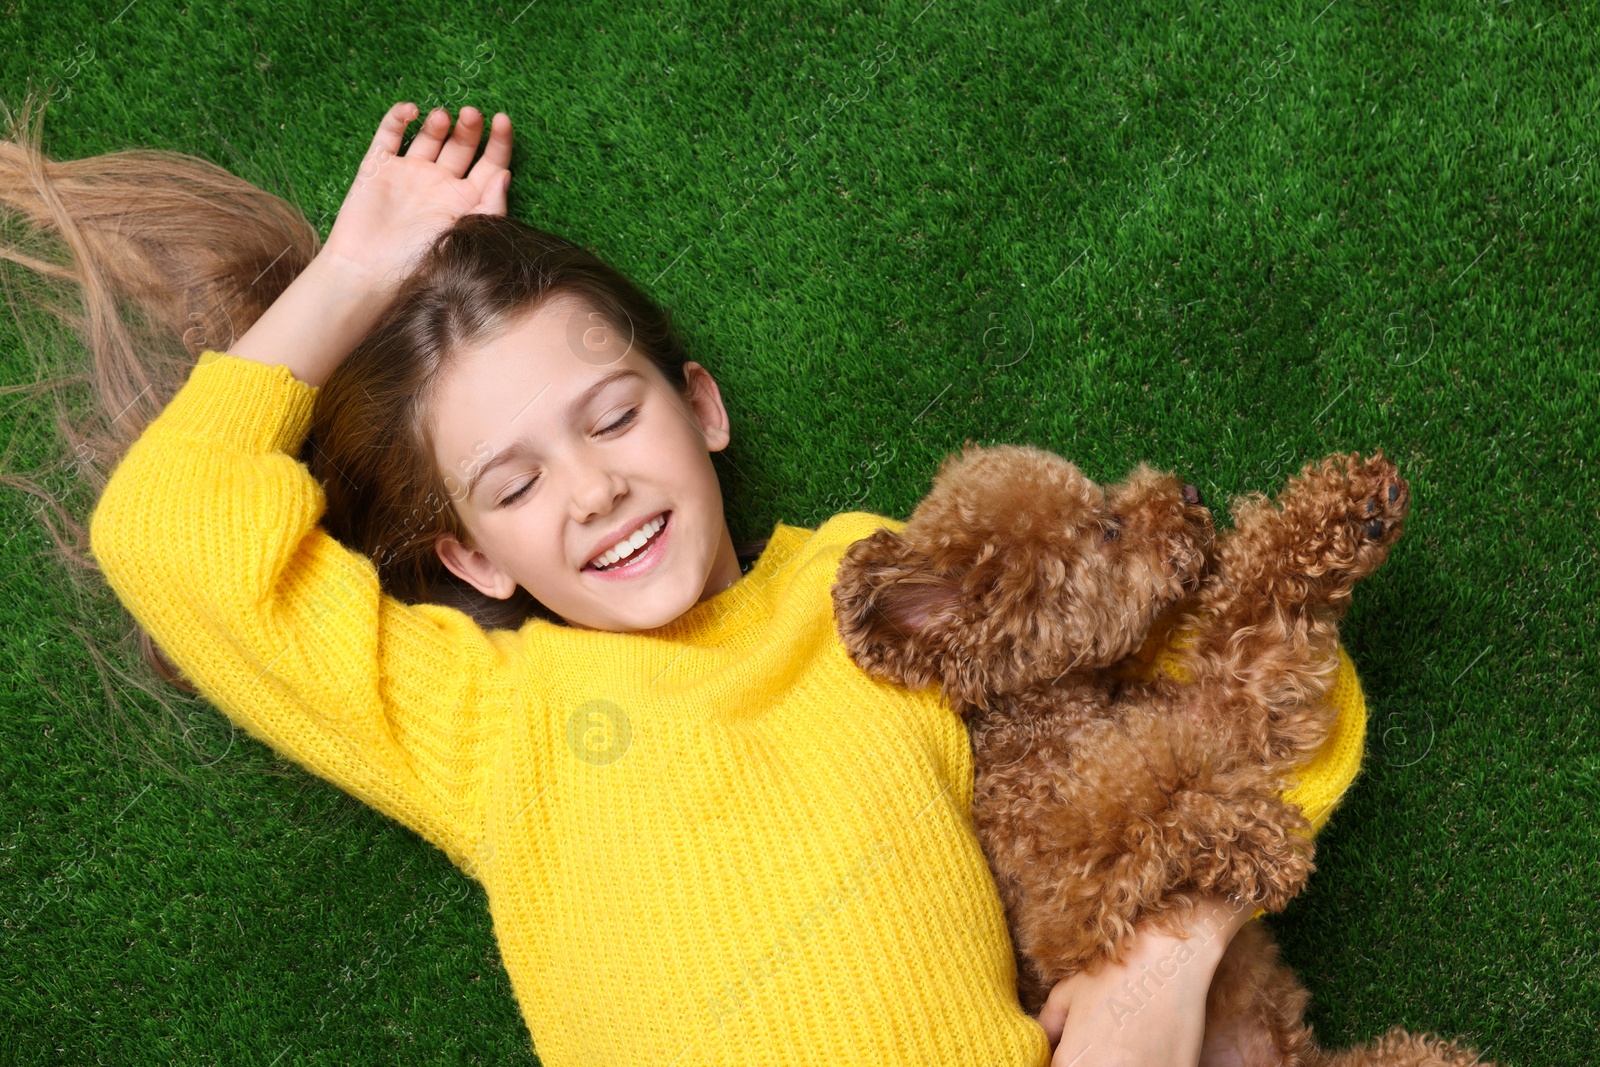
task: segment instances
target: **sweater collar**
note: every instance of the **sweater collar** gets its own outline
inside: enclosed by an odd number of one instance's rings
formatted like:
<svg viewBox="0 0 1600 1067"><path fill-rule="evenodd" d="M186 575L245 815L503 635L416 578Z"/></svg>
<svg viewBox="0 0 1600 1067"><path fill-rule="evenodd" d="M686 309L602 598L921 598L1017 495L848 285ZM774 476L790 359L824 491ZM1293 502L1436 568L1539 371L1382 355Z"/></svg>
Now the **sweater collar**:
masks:
<svg viewBox="0 0 1600 1067"><path fill-rule="evenodd" d="M715 644L745 624L751 613L759 606L772 607L771 584L814 531L778 522L774 527L765 547L748 572L721 592L693 606L675 619L646 633L664 640Z"/></svg>

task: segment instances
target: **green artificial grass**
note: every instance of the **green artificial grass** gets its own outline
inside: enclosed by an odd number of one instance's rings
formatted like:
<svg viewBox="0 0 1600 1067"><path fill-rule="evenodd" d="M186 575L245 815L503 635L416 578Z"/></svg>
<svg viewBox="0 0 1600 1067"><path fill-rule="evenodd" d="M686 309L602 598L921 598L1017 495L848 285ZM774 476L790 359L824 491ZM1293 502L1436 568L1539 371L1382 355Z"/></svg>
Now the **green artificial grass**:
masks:
<svg viewBox="0 0 1600 1067"><path fill-rule="evenodd" d="M1304 463L1335 451L1384 449L1415 494L1406 534L1383 569L1359 587L1342 635L1368 693L1370 721L1364 770L1322 834L1310 889L1269 922L1313 996L1309 1018L1328 1048L1365 1041L1393 1024L1459 1037L1499 1063L1583 1067L1600 1059L1597 671L1596 214L1596 20L1585 4L1309 2L1148 7L1123 3L653 4L637 8L243 0L225 5L9 0L0 25L0 97L57 80L44 144L59 159L142 145L196 153L296 202L325 235L379 117L394 100L508 111L517 126L512 213L589 245L676 311L694 356L714 371L735 424L731 449L716 455L735 541L858 508L904 518L962 441L1036 443L1108 482L1142 459L1184 473L1220 512L1230 495L1275 490ZM174 698L183 720L153 730L154 704L113 671L107 677L130 714L115 716L88 645L125 670L135 659L115 600L70 586L49 556L35 498L4 488L0 805L0 1062L11 1064L512 1064L536 1062L495 947L484 894L430 845L236 731L203 701ZM86 516L42 401L4 401L7 471L38 469ZM11 315L0 316L3 385L27 380L32 368Z"/></svg>

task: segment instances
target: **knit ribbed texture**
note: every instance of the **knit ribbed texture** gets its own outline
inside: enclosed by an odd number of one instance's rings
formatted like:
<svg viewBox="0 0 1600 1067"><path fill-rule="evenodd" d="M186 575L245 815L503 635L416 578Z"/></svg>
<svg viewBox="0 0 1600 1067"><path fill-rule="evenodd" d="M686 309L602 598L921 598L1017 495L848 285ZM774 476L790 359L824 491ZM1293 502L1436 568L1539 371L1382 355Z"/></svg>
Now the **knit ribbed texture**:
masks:
<svg viewBox="0 0 1600 1067"><path fill-rule="evenodd" d="M840 513L813 530L777 523L762 556L740 581L659 629L630 635L569 628L534 618L517 630L485 632L454 608L406 605L380 592L372 561L336 543L318 524L326 503L321 486L294 457L306 435L316 391L281 368L210 351L117 467L91 518L91 548L113 590L184 675L237 725L281 754L421 834L485 887L503 959L540 1060L550 1067L639 1062L662 1065L949 1064L1046 1067L1045 1032L1019 1008L1004 912L970 819L974 772L965 727L934 687L916 693L875 681L853 665L836 636L829 590L843 550L878 527L904 523L867 512ZM1335 802L1358 768L1365 723L1358 685L1337 746L1310 766L1299 788Z"/></svg>

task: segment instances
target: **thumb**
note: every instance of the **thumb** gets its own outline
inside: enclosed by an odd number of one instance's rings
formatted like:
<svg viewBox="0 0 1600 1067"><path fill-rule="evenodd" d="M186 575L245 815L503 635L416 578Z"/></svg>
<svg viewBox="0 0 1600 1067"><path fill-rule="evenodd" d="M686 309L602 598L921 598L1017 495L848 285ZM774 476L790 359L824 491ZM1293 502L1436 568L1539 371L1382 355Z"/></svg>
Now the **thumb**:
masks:
<svg viewBox="0 0 1600 1067"><path fill-rule="evenodd" d="M507 212L507 197L511 176L508 170L493 178L485 190L478 206L472 212L504 216Z"/></svg>
<svg viewBox="0 0 1600 1067"><path fill-rule="evenodd" d="M1064 1031L1070 997L1069 980L1061 980L1054 985L1037 1017L1038 1021L1047 1034L1052 1050L1058 1044Z"/></svg>

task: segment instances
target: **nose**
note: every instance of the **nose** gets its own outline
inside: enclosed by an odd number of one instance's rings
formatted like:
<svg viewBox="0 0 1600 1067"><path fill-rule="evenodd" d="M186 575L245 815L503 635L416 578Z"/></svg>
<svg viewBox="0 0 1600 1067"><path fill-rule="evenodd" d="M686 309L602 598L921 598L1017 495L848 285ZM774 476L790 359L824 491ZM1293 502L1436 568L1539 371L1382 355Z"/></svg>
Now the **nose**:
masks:
<svg viewBox="0 0 1600 1067"><path fill-rule="evenodd" d="M1188 504L1195 505L1203 504L1200 492L1193 484L1185 484L1182 489L1182 494L1183 498Z"/></svg>

